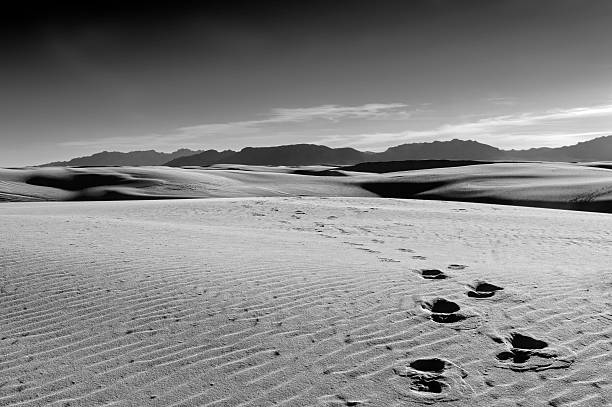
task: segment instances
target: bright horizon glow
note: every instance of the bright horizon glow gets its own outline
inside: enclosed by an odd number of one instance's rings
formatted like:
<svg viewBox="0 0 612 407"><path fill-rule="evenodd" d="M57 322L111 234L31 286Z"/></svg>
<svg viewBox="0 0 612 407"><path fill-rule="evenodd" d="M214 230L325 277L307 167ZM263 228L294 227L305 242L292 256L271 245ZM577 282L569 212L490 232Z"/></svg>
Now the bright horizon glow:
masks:
<svg viewBox="0 0 612 407"><path fill-rule="evenodd" d="M348 122L351 128L364 121L387 121L400 127L421 115L431 114L432 110L410 109L408 105L400 103L372 103L360 106L327 105L297 108L275 108L259 119L220 123L207 123L180 127L169 133L129 137L112 137L93 140L80 140L62 143L65 147L85 147L97 151L123 147L123 151L133 151L144 145L160 151L170 152L182 148L200 149L211 144L209 138L223 134L227 139L254 140L253 144L233 145L233 149L247 147L281 145L274 143L276 132L285 130L288 123L294 133L302 131L303 136L288 144L306 143L327 145L331 147L351 147L379 151L399 144L450 140L456 138L465 140L470 139L504 149L522 149L542 147L559 147L598 137L612 134L612 103L587 107L559 108L538 112L527 112L483 118L476 120L445 124L432 129L416 130L402 130L384 133L309 134L315 122L329 121L340 127ZM576 132L555 132L557 128L573 128L588 127L590 131ZM585 125L580 121L595 118L604 119ZM215 149L223 150L232 148L221 145Z"/></svg>

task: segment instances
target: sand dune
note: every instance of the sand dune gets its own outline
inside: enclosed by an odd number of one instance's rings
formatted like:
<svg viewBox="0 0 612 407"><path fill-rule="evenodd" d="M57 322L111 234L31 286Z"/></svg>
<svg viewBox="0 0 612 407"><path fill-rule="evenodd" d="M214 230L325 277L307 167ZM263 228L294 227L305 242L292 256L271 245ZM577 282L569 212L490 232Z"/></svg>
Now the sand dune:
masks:
<svg viewBox="0 0 612 407"><path fill-rule="evenodd" d="M329 179L292 174L295 169L283 167L263 167L236 166L232 165L207 168L134 167L74 168L45 168L14 170L0 170L0 198L7 200L92 200L198 198L225 197L281 196L307 195L312 196L374 196L358 186Z"/></svg>
<svg viewBox="0 0 612 407"><path fill-rule="evenodd" d="M605 212L612 212L612 170L584 165L560 163L497 163L494 164L394 173L384 179L375 178L361 185L368 190L384 197L430 199L542 207Z"/></svg>
<svg viewBox="0 0 612 407"><path fill-rule="evenodd" d="M375 163L371 173L348 171L341 168L316 166L310 167L269 167L226 164L203 168L137 167L65 168L36 168L16 170L0 170L0 200L11 201L46 200L106 200L235 197L309 196L364 197L378 196L396 198L429 199L517 205L603 212L612 212L612 172L605 163L506 163L476 164L472 162L458 162L456 167L448 168L449 162L432 162L415 164L410 163ZM443 167L406 171L386 172L385 164L389 170L439 165ZM361 171L369 166L355 166Z"/></svg>
<svg viewBox="0 0 612 407"><path fill-rule="evenodd" d="M38 406L145 405L265 406L269 405L372 406L432 404L439 401L451 406L563 405L610 406L612 360L611 353L612 317L610 310L612 218L603 214L463 203L365 198L276 198L3 204L0 215L0 405Z"/></svg>

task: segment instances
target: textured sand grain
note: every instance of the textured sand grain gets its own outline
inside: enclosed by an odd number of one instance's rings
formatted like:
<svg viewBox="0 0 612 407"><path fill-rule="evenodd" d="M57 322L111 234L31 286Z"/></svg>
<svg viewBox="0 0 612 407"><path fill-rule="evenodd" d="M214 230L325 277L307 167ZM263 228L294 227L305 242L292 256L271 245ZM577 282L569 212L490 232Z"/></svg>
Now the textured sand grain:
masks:
<svg viewBox="0 0 612 407"><path fill-rule="evenodd" d="M612 219L610 215L475 204L367 198L252 198L238 199L3 204L0 219L0 405L245 406L288 405L411 405L445 400L445 405L570 405L599 406L610 405L612 363L611 352ZM490 297L473 298L467 292L487 288L480 281L500 287ZM435 322L434 311L466 317L452 322ZM439 269L447 278L424 278L422 269ZM436 298L458 305L459 309L437 304ZM547 344L537 347L519 335Z"/></svg>

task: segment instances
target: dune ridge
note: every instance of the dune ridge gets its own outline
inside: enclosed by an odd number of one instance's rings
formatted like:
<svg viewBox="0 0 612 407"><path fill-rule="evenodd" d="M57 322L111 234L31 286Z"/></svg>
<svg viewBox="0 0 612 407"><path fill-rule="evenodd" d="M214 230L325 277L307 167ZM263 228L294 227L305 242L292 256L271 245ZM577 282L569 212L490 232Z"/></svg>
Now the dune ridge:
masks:
<svg viewBox="0 0 612 407"><path fill-rule="evenodd" d="M296 196L372 197L458 201L540 207L612 213L612 173L605 163L585 163L581 164L528 162L524 163L501 162L496 163L428 161L418 163L410 162L372 163L349 167L310 166L306 167L272 167L226 164L204 168L196 167L180 168L158 167L36 168L0 170L0 199L7 201L49 200L56 201L202 198Z"/></svg>

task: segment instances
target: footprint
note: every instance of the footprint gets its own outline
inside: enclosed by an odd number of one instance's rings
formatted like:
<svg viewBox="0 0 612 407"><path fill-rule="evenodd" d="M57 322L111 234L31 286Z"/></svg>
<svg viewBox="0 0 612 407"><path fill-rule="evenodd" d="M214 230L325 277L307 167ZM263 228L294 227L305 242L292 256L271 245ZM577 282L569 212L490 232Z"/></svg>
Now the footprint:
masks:
<svg viewBox="0 0 612 407"><path fill-rule="evenodd" d="M437 358L433 358L431 359L419 359L414 361L410 363L410 367L416 370L424 372L442 372L445 368L445 361Z"/></svg>
<svg viewBox="0 0 612 407"><path fill-rule="evenodd" d="M426 301L417 301L417 305L420 305L420 309L425 313L424 317L439 324L445 324L450 328L456 330L469 330L478 328L482 323L482 317L476 312L468 308L463 310L457 303L441 298L436 298L428 302Z"/></svg>
<svg viewBox="0 0 612 407"><path fill-rule="evenodd" d="M425 308L434 313L441 313L448 314L456 312L460 310L460 306L455 303L442 298L436 298L430 303L425 303Z"/></svg>
<svg viewBox="0 0 612 407"><path fill-rule="evenodd" d="M462 321L466 319L465 315L460 314L456 314L452 313L454 314L433 314L432 313L431 318L434 322L441 323L454 323Z"/></svg>
<svg viewBox="0 0 612 407"><path fill-rule="evenodd" d="M512 333L509 338L509 343L511 346L511 350L501 352L497 355L497 359L501 361L510 361L516 364L522 364L528 361L532 355L539 355L533 352L534 350L547 348L549 346L546 342L536 339L517 333ZM544 358L549 358L553 355L545 354L540 355Z"/></svg>
<svg viewBox="0 0 612 407"><path fill-rule="evenodd" d="M544 341L532 338L528 336L517 333L512 333L510 336L510 343L514 348L527 349L542 349L548 347L548 344Z"/></svg>
<svg viewBox="0 0 612 407"><path fill-rule="evenodd" d="M422 277L426 279L444 279L448 278L448 276L440 270L436 269L421 269L419 271Z"/></svg>
<svg viewBox="0 0 612 407"><path fill-rule="evenodd" d="M566 368L573 362L574 358L571 351L562 352L558 350L550 348L547 342L519 333L513 332L505 340L497 341L507 344L508 350L497 353L496 358L504 365L502 366L517 371L526 371L531 370L535 371L544 370L552 368Z"/></svg>
<svg viewBox="0 0 612 407"><path fill-rule="evenodd" d="M496 291L503 290L503 288L483 281L477 281L472 285L468 286L471 290L467 292L468 297L477 298L487 298L491 297L495 295Z"/></svg>
<svg viewBox="0 0 612 407"><path fill-rule="evenodd" d="M393 368L393 372L399 377L394 386L400 393L421 399L426 399L438 401L447 401L460 399L470 392L470 388L466 384L463 379L468 375L466 371L453 363L444 359L436 358L415 359L410 364L398 366ZM410 393L406 394L404 390L406 387ZM405 378L409 379L408 383L404 383Z"/></svg>
<svg viewBox="0 0 612 407"><path fill-rule="evenodd" d="M461 321L467 318L458 312L460 309L459 305L455 303L442 298L436 298L430 303L423 303L422 307L431 313L430 319L438 323L453 323Z"/></svg>
<svg viewBox="0 0 612 407"><path fill-rule="evenodd" d="M446 367L447 362L441 359L435 358L430 359L418 359L412 362L407 366L399 368L394 368L394 373L402 377L407 377L411 379L409 386L412 391L430 393L441 393L448 385L444 380L443 373Z"/></svg>
<svg viewBox="0 0 612 407"><path fill-rule="evenodd" d="M380 254L381 252L379 251L364 247L356 247L356 249L364 251L371 253L373 253Z"/></svg>
<svg viewBox="0 0 612 407"><path fill-rule="evenodd" d="M390 262L397 263L401 261L395 259L383 257L379 257L378 259L382 262Z"/></svg>
<svg viewBox="0 0 612 407"><path fill-rule="evenodd" d="M451 270L462 270L468 267L468 266L460 264L450 264L447 268Z"/></svg>

